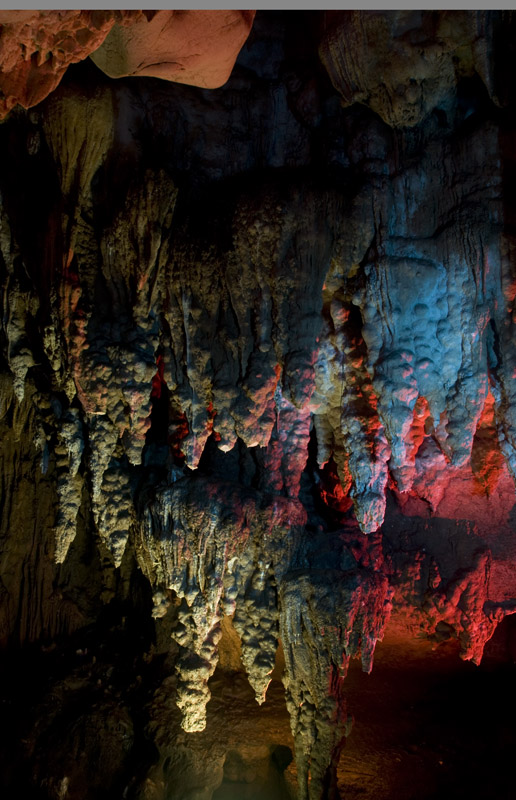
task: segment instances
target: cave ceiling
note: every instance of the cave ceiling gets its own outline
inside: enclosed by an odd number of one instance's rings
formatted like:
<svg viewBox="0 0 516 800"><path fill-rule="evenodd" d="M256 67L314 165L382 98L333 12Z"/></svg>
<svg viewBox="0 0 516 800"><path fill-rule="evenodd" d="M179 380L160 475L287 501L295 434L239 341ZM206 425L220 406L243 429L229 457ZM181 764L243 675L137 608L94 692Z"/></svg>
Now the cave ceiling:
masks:
<svg viewBox="0 0 516 800"><path fill-rule="evenodd" d="M512 11L0 11L0 656L3 666L0 784L6 798L23 795L34 800L337 800L515 797L506 764L516 744L513 694L496 701L503 722L486 721L493 707L485 698L514 674L516 605L516 98L514 90L516 19ZM423 722L396 701L447 670L474 696L497 747L473 738L465 709L453 741L447 733L458 719L403 746L384 744ZM461 692L446 686L435 694L450 707Z"/></svg>

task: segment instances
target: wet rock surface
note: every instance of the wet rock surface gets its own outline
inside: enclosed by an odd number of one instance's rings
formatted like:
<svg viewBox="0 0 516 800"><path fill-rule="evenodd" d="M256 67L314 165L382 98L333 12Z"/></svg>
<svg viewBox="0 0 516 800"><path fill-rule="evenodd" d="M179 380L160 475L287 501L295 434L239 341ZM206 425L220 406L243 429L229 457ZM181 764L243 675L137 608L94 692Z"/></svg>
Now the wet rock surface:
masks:
<svg viewBox="0 0 516 800"><path fill-rule="evenodd" d="M110 79L90 62L72 64L51 96L28 111L15 107L0 125L0 290L3 310L0 322L0 639L7 678L0 781L5 793L44 799L216 800L272 798L413 797L396 767L404 722L385 722L390 755L373 758L383 737L373 710L384 692L403 694L404 674L427 676L426 661L505 682L513 668L516 552L515 488L514 202L511 191L514 168L515 98L503 73L513 50L514 15L503 12L259 12L227 83L215 90L141 77ZM427 782L435 740L416 744L421 799L460 789L463 774L460 726L453 727L443 779ZM381 789L373 775L349 778L352 759L371 759L386 777ZM387 657L377 685L373 654L385 635ZM498 747L507 755L514 738L504 720ZM473 691L487 698L489 679L468 677ZM507 771L499 768L498 794L509 791ZM371 729L352 739L362 713ZM492 757L480 734L474 752ZM429 718L420 708L412 723Z"/></svg>

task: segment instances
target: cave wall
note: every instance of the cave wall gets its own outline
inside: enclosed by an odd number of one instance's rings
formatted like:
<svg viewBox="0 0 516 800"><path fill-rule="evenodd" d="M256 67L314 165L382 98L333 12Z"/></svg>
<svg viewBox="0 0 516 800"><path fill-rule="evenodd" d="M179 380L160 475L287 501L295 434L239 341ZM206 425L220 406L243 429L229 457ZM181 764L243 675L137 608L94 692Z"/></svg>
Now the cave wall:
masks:
<svg viewBox="0 0 516 800"><path fill-rule="evenodd" d="M339 753L352 731L345 677L353 657L370 673L376 644L387 629L436 644L457 640L460 657L478 664L499 623L516 609L515 561L516 389L513 162L514 98L506 72L515 38L512 12L259 12L228 81L218 89L194 87L152 77L108 77L89 60L70 66L48 98L28 109L8 103L0 131L1 446L0 633L5 668L24 713L7 700L7 737L0 768L6 791L20 785L33 798L129 797L150 800L211 800L227 774L241 774L217 726L241 748L222 690L248 710L255 701L267 708L272 675L282 678L296 763L287 779L286 735L273 737L253 769L270 797L337 798ZM107 44L95 64L114 57ZM131 43L129 17L120 28Z"/></svg>

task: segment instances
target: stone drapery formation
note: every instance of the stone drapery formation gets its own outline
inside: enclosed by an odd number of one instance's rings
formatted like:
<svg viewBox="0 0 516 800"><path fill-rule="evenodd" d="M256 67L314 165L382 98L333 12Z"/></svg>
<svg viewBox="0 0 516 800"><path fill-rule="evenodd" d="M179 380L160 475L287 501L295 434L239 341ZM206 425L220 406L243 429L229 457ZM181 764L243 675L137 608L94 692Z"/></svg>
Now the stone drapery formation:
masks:
<svg viewBox="0 0 516 800"><path fill-rule="evenodd" d="M352 726L345 677L353 657L370 673L375 649L388 626L435 643L458 640L461 658L478 663L499 622L515 611L516 348L513 172L516 98L504 75L516 22L511 12L260 12L228 82L221 89L253 18L241 11L224 20L227 42L181 70L183 86L167 82L171 50L164 46L155 72L141 53L167 29L159 12L50 12L74 33L55 69L3 48L2 81L25 88L4 90L0 185L0 335L1 517L0 632L5 653L38 646L50 657L70 645L81 663L50 675L34 708L39 717L12 760L28 785L48 798L85 798L102 791L138 800L210 800L235 763L211 737L211 774L197 749L221 698L213 691L226 662L248 677L252 696L266 709L272 676L281 661L300 799L338 797L340 752ZM11 28L34 45L34 20L3 17L0 46ZM101 730L98 784L83 771L95 745L93 729ZM55 31L37 42L41 52L59 47ZM61 727L68 743L48 762ZM107 36L93 61L74 64ZM5 767L4 786L17 777Z"/></svg>

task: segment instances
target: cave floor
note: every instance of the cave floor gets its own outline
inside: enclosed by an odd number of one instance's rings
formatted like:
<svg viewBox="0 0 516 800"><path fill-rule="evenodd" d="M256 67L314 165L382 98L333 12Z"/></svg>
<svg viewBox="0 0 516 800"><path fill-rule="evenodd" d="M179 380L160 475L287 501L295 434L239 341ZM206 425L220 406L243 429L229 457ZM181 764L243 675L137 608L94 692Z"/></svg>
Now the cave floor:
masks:
<svg viewBox="0 0 516 800"><path fill-rule="evenodd" d="M363 674L359 661L352 661L345 684L348 710L356 719L341 755L337 777L341 800L513 800L516 796L514 769L516 746L516 712L515 617L506 617L487 646L481 666L459 660L459 644L454 640L440 644L435 650L426 638L408 638L403 626L391 620L383 641L377 644L372 674ZM258 706L242 666L228 628L221 651L221 664L210 681L212 697L207 707L207 730L196 734L171 734L171 745L179 759L167 787L175 800L295 800L296 772L292 759L293 743L281 680L282 662L281 646L265 703ZM40 723L31 732L26 729L32 713L29 707L40 708L38 697L46 695L46 679L27 692L26 673L21 669L4 684L2 706L5 712L2 758L5 797L9 799L24 774L29 775L33 766L20 763L16 740L22 732L35 742ZM73 668L63 683L71 697L89 705L97 701L103 688L88 688L97 678L99 664ZM80 798L105 797L90 786ZM206 768L195 777L190 769L204 762ZM173 717L163 717L165 728L178 714L172 701ZM40 800L48 795L27 793ZM106 714L113 708L105 699Z"/></svg>
<svg viewBox="0 0 516 800"><path fill-rule="evenodd" d="M469 800L511 800L515 797L514 758L516 751L516 667L510 656L508 643L513 626L509 618L499 628L487 646L483 662L479 667L459 659L457 641L444 642L436 648L424 638L408 640L405 633L393 625L389 627L383 642L377 644L374 667L370 675L363 673L359 661L352 661L346 681L348 709L355 721L339 761L338 784L341 800L445 800L449 798ZM233 717L232 730L239 733L233 741L234 749L226 760L224 779L212 800L277 800L295 796L295 767L292 762L282 775L271 765L259 780L235 770L233 761L241 749L247 763L253 746L246 736L254 737L256 750L267 742L271 753L277 742L294 749L281 684L281 654L264 705L260 708L253 702L251 689L241 681L240 700L233 693L231 700L233 716L240 701L246 706L247 719L242 725ZM212 683L212 710L220 711L221 695L230 692L229 677L217 672Z"/></svg>
<svg viewBox="0 0 516 800"><path fill-rule="evenodd" d="M347 679L349 709L356 719L339 762L339 787L343 800L431 800L457 798L508 800L515 797L513 755L516 751L515 692L516 666L501 658L506 630L499 630L479 667L458 658L458 642L443 643L435 650L424 640L407 642L391 631L377 647L372 675L362 674L358 662L351 666Z"/></svg>

